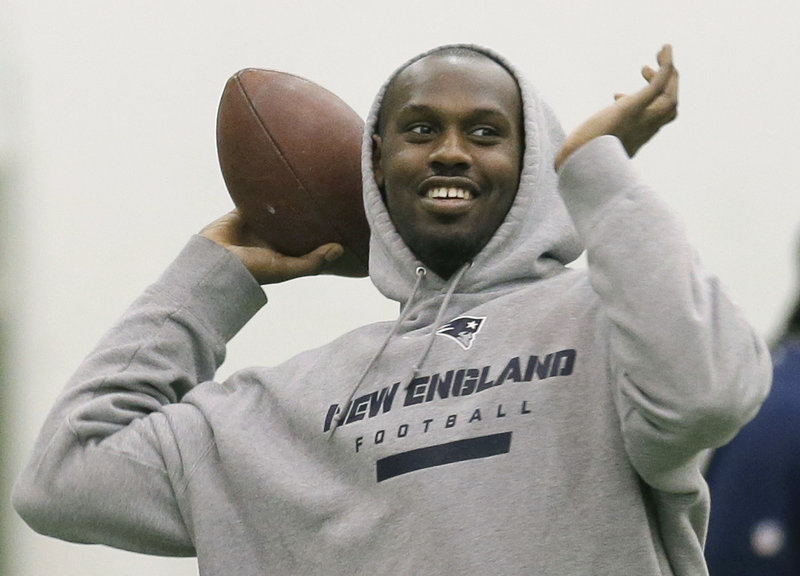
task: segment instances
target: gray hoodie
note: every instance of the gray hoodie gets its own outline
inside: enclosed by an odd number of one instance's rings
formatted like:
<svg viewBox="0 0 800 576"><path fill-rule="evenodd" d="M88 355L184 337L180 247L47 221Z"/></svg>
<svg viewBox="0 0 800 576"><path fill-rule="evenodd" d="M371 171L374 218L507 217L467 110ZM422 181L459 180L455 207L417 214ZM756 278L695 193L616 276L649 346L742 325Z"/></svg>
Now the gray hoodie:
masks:
<svg viewBox="0 0 800 576"><path fill-rule="evenodd" d="M228 342L265 302L264 293L235 256L205 238L195 236L161 278L140 297L84 361L48 416L30 459L13 489L14 506L35 530L74 542L94 542L152 554L196 555L203 575L593 575L705 575L702 551L708 512L708 492L699 469L701 451L725 443L755 414L769 387L771 369L767 350L712 276L701 267L678 222L636 174L618 139L600 136L577 151L556 175L551 166L564 135L549 109L516 72L522 88L526 139L520 190L502 226L470 265L446 282L423 268L396 232L371 174L371 139L381 95L368 115L363 158L365 204L372 231L369 274L380 291L402 305L398 321L368 325L277 366L242 369L224 382L213 381ZM569 268L584 246L589 259L586 270Z"/></svg>

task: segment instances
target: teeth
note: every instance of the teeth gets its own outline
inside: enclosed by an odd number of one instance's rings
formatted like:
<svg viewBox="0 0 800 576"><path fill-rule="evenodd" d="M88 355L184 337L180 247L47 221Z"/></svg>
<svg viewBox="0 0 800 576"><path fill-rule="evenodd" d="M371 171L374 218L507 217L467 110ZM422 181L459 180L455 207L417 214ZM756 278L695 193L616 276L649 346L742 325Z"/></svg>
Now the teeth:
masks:
<svg viewBox="0 0 800 576"><path fill-rule="evenodd" d="M427 196L430 198L449 198L470 200L472 196L471 192L467 190L459 188L453 188L437 187L429 190Z"/></svg>

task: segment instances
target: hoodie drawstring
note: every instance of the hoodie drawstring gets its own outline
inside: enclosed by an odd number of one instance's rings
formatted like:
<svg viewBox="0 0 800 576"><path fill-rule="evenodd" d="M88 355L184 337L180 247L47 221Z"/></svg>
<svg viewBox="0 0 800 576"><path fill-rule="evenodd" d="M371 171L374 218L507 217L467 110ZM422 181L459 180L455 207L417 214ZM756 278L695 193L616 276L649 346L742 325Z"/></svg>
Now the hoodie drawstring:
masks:
<svg viewBox="0 0 800 576"><path fill-rule="evenodd" d="M427 272L422 266L416 268L416 280L412 289L410 296L393 326L389 334L377 352L363 371L349 395L346 401L342 404L343 408L348 407L370 370L377 361L396 334L403 322L407 317L422 281ZM331 430L329 436L329 440L333 439L334 434L346 412L343 411L340 417L333 419Z"/></svg>
<svg viewBox="0 0 800 576"><path fill-rule="evenodd" d="M438 311L431 331L428 337L428 342L423 353L420 358L413 367L411 375L406 385L406 389L419 372L431 349L438 331L441 327L443 317L448 307L455 290L461 279L472 264L468 261L460 268L450 281L446 294Z"/></svg>
<svg viewBox="0 0 800 576"><path fill-rule="evenodd" d="M330 441L333 437L335 432L346 414L347 409L367 375L398 331L403 322L407 317L417 295L421 283L427 272L422 266L416 268L416 280L406 304L387 337L360 376L345 402L340 406L343 406L343 411L339 417L333 419L329 436ZM442 324L442 320L454 293L461 279L471 265L471 262L466 262L449 281L447 292L438 311L424 351L419 360L414 364L411 375L408 379L409 384L415 378L432 348L436 335Z"/></svg>

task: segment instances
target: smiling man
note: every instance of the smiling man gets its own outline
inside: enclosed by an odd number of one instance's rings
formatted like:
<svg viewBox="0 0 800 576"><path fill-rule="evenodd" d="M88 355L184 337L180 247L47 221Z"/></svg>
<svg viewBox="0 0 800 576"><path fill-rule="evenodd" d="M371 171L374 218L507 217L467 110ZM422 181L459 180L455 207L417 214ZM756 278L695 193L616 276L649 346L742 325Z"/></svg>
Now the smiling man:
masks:
<svg viewBox="0 0 800 576"><path fill-rule="evenodd" d="M68 540L101 543L153 554L197 556L202 575L306 574L311 575L695 576L707 573L702 553L709 507L708 492L700 471L704 449L725 443L755 414L769 387L771 367L766 348L709 272L701 267L678 222L632 169L630 157L676 114L678 81L669 46L658 52L658 69L644 68L645 87L598 112L565 138L551 110L509 62L488 49L451 45L419 56L398 69L378 95L367 120L363 143L364 202L371 229L370 276L378 290L401 305L397 320L367 325L274 367L247 367L220 383L213 381L229 340L266 302L260 285L319 272L343 250L328 244L301 258L287 258L254 239L235 212L220 219L192 239L158 281L140 297L82 364L46 420L30 462L14 486L14 505L34 529ZM586 247L588 268L568 266Z"/></svg>
<svg viewBox="0 0 800 576"><path fill-rule="evenodd" d="M496 62L472 51L450 50L417 61L398 74L386 91L374 147L375 180L383 192L389 213L398 231L413 252L442 278L449 278L458 267L480 251L504 219L514 199L518 187L523 147L522 109L520 92L515 78Z"/></svg>

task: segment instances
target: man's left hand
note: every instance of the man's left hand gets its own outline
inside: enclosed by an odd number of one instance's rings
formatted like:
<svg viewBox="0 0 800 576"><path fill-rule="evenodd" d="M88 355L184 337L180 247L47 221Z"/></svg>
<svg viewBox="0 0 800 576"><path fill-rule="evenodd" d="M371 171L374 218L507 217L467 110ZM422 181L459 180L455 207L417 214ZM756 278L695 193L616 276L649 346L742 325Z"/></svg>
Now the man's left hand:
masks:
<svg viewBox="0 0 800 576"><path fill-rule="evenodd" d="M677 117L678 95L678 73L673 63L671 45L665 45L657 55L658 70L654 70L648 66L643 67L642 74L648 84L636 93L628 95L620 94L615 95L615 103L592 116L568 136L556 157L555 167L557 171L570 155L584 144L601 135L613 135L620 139L630 158L665 125Z"/></svg>

